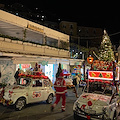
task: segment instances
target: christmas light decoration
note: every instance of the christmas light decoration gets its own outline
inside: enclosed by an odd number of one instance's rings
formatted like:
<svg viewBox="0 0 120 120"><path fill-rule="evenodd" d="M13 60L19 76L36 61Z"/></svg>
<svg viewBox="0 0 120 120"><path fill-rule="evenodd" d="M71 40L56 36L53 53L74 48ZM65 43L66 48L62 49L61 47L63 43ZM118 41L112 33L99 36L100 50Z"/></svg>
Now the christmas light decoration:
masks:
<svg viewBox="0 0 120 120"><path fill-rule="evenodd" d="M99 57L101 61L115 61L114 53L112 49L112 44L108 35L105 29L104 31L103 40L102 40L100 49L100 53Z"/></svg>

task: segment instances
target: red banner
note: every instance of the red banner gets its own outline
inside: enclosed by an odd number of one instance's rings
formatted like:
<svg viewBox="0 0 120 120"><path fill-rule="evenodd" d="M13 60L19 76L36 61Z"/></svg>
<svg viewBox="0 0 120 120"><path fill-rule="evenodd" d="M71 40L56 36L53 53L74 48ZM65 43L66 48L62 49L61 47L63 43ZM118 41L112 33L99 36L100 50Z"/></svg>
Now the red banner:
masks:
<svg viewBox="0 0 120 120"><path fill-rule="evenodd" d="M108 80L113 80L113 71L89 71L88 74L88 78L91 79L95 79ZM119 80L119 67L117 67L116 70L116 75L115 80Z"/></svg>

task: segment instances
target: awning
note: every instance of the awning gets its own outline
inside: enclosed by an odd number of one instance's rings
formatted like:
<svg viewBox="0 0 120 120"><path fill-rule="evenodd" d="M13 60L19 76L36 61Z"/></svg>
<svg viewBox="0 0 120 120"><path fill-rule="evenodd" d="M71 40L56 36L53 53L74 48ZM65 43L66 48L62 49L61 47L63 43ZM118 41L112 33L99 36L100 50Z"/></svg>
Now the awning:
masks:
<svg viewBox="0 0 120 120"><path fill-rule="evenodd" d="M53 57L39 56L27 55L23 55L11 53L8 53L0 52L0 56L7 56L11 57L11 61L12 60L14 64L30 64L32 62L38 62L36 63L43 61L48 61L48 64L57 64L62 63L60 64L75 65L82 65L82 62L85 60L75 59L69 59L61 58Z"/></svg>

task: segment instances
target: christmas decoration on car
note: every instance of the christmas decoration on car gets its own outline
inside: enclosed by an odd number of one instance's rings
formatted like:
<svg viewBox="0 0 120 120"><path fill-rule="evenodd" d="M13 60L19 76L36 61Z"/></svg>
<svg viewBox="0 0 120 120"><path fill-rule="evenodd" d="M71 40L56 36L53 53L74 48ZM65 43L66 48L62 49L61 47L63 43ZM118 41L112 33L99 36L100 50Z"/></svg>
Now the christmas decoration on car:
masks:
<svg viewBox="0 0 120 120"><path fill-rule="evenodd" d="M113 80L113 69L115 69L116 73L115 76L115 80L119 80L119 67L117 67L117 64L113 61L115 61L114 52L113 54L112 45L110 39L106 31L104 30L103 40L102 40L100 48L100 53L98 59L99 60L94 60L92 63L91 68L89 72L88 77L90 79L96 79L100 80L98 79L105 80ZM89 56L87 60L89 61ZM114 68L112 67L114 66ZM114 65L113 64L114 62Z"/></svg>
<svg viewBox="0 0 120 120"><path fill-rule="evenodd" d="M97 70L108 71L112 71L113 69L113 62L111 61L104 61L94 60L93 64L92 65L91 70ZM116 68L116 65L115 66Z"/></svg>

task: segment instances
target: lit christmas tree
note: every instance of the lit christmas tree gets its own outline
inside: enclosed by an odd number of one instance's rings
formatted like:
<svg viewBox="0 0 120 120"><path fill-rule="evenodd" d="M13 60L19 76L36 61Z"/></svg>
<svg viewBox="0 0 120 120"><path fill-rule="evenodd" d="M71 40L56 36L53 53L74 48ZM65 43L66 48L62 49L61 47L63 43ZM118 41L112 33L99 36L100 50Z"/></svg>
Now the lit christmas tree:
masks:
<svg viewBox="0 0 120 120"><path fill-rule="evenodd" d="M115 61L114 53L112 49L112 44L108 35L106 31L104 30L103 40L102 40L100 48L100 53L99 57L101 61Z"/></svg>
<svg viewBox="0 0 120 120"><path fill-rule="evenodd" d="M61 73L62 73L61 63L59 63L58 70L56 74L56 78L58 78L60 74Z"/></svg>

